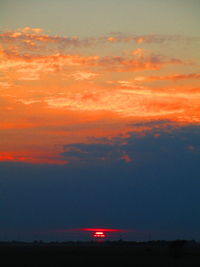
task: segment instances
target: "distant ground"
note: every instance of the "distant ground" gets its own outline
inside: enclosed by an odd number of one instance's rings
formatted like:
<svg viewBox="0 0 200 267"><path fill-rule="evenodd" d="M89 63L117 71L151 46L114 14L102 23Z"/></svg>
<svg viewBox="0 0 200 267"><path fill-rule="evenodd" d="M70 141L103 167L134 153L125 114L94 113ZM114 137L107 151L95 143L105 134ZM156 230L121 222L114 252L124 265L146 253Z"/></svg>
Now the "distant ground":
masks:
<svg viewBox="0 0 200 267"><path fill-rule="evenodd" d="M0 242L0 263L1 267L8 266L70 266L140 266L200 266L200 243L192 241L184 241L178 240L169 242L164 241L138 242L126 242L122 241L110 242L68 242L58 243L54 242L50 243L36 242L31 243L15 242Z"/></svg>

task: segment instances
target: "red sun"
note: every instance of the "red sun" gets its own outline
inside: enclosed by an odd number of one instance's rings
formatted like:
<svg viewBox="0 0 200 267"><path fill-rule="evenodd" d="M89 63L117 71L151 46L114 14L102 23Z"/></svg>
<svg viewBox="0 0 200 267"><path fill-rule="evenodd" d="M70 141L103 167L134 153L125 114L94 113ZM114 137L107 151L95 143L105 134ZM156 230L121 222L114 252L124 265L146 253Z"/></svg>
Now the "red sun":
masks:
<svg viewBox="0 0 200 267"><path fill-rule="evenodd" d="M102 231L96 231L92 233L92 236L95 238L105 238L106 236L106 234Z"/></svg>
<svg viewBox="0 0 200 267"><path fill-rule="evenodd" d="M83 228L79 230L83 231L87 231L90 232L93 239L100 241L100 240L102 241L105 239L103 238L111 237L116 233L124 232L124 230L118 229L101 228Z"/></svg>

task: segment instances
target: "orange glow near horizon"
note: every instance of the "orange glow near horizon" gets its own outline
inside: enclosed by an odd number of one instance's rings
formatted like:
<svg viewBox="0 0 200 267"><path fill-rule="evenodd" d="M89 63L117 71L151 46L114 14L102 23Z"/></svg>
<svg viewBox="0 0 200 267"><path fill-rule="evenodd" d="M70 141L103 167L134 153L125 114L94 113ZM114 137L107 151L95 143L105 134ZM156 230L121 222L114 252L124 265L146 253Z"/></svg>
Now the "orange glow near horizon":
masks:
<svg viewBox="0 0 200 267"><path fill-rule="evenodd" d="M152 43L157 41L154 36L136 36L131 38L109 37L82 40L78 37L64 37L52 36L45 34L42 28L31 28L27 26L16 31L4 32L0 34L0 72L0 161L25 162L35 164L69 164L70 160L62 156L65 146L80 143L86 144L95 143L102 143L105 138L111 142L113 138L127 136L132 132L140 134L159 126L159 121L164 121L178 125L200 124L200 110L199 63L173 54L169 56L170 51L165 48L159 54L153 51ZM130 51L112 52L105 50L111 46L117 46L119 42L128 42L130 46ZM120 159L127 163L132 163L132 158L122 150ZM154 126L134 126L135 123L156 122ZM98 47L99 51L95 47L95 51L92 55L94 44Z"/></svg>

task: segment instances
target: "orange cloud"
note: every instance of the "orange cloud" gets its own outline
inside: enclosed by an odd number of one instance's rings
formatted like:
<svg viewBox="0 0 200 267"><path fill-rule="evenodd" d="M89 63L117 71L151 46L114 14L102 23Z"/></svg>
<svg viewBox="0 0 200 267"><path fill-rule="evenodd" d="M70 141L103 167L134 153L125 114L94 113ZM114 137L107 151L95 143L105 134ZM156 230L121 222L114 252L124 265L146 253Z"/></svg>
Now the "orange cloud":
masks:
<svg viewBox="0 0 200 267"><path fill-rule="evenodd" d="M114 37L111 36L106 39L110 42L116 42L118 40L116 39L118 38Z"/></svg>
<svg viewBox="0 0 200 267"><path fill-rule="evenodd" d="M88 72L84 71L85 72L81 71L83 72L76 72L72 74L71 73L71 77L72 77L76 80L90 80L95 78L99 76L100 74L92 72Z"/></svg>
<svg viewBox="0 0 200 267"><path fill-rule="evenodd" d="M23 27L25 28L20 28L17 30L23 33L32 33L39 34L43 32L43 29L39 28Z"/></svg>
<svg viewBox="0 0 200 267"><path fill-rule="evenodd" d="M129 42L133 41L137 43L138 44L142 44L144 43L149 44L156 43L160 44L166 42L187 42L187 43L191 41L199 41L199 37L195 37L178 35L151 34L149 35L134 35L136 34L131 35L127 35L120 33L114 33L112 36L108 37L107 36L107 41L112 42L112 41L117 42Z"/></svg>
<svg viewBox="0 0 200 267"><path fill-rule="evenodd" d="M146 50L145 50L141 48L138 48L132 51L132 55L140 57L144 57Z"/></svg>
<svg viewBox="0 0 200 267"><path fill-rule="evenodd" d="M36 47L49 50L47 49L51 48L51 45L58 45L63 48L62 49L62 50L67 46L72 46L77 47L82 46L86 46L90 45L90 41L87 40L89 39L81 40L76 36L69 37L63 36L65 37L57 36L52 36L43 33L43 29L39 28L35 28L25 27L26 28L21 28L16 31L14 31L4 32L0 34L0 41L1 41L3 45L14 45L18 46L18 49L22 50L25 48L24 44L26 43L32 44L34 43ZM47 47L44 46L47 45Z"/></svg>
<svg viewBox="0 0 200 267"><path fill-rule="evenodd" d="M162 76L139 76L134 79L137 81L145 81L143 82L148 81L146 82L153 81L162 81L166 80L175 81L179 80L196 79L200 79L200 73L192 73L188 74L177 74Z"/></svg>
<svg viewBox="0 0 200 267"><path fill-rule="evenodd" d="M3 49L1 48L0 58L1 57L0 69L8 79L15 80L37 80L41 79L42 75L57 73L66 77L67 73L78 80L89 80L98 76L99 76L95 68L101 68L102 71L119 72L127 72L145 70L157 70L166 65L185 65L186 63L180 59L168 58L158 55L148 55L146 56L141 54L141 50L136 50L134 55L130 57L112 56L101 57L97 55L91 56L86 56L78 54L68 54L52 53L48 55L40 55L29 53L22 54L15 50ZM141 55L138 57L138 52Z"/></svg>

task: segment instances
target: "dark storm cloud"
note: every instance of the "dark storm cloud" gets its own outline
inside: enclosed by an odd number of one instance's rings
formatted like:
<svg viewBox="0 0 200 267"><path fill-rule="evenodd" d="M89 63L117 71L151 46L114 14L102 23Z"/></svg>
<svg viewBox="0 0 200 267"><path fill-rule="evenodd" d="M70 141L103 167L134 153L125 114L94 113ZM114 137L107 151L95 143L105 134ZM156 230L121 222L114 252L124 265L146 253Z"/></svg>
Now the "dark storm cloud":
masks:
<svg viewBox="0 0 200 267"><path fill-rule="evenodd" d="M156 128L150 131L150 130L145 131L141 134L133 133L127 138L115 138L111 144L106 138L102 139L95 139L102 143L78 144L68 145L64 146L65 152L62 153L63 156L72 161L74 160L83 162L100 161L108 160L111 161L118 161L123 160L123 155L127 155L133 160L132 164L151 161L152 162L160 161L160 158L176 157L180 157L187 161L190 161L192 157L196 157L200 152L200 141L199 139L200 127L196 126L184 127L174 129L172 125L167 126L169 127L160 128ZM160 122L160 126L165 124L165 120L164 122ZM145 125L152 125L151 121ZM142 126L142 124L137 124L137 126Z"/></svg>

